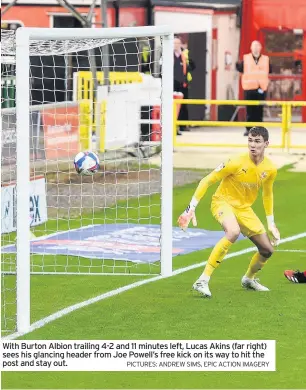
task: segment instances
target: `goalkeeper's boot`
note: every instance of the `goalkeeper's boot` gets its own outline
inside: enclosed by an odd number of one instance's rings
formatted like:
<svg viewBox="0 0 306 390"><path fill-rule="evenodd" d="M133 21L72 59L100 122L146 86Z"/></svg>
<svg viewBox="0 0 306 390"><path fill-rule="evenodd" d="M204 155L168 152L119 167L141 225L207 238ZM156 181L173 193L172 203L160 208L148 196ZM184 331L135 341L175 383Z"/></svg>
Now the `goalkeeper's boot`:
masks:
<svg viewBox="0 0 306 390"><path fill-rule="evenodd" d="M209 298L212 296L209 288L208 281L202 280L197 280L193 285L193 289L201 293L204 297L208 297Z"/></svg>
<svg viewBox="0 0 306 390"><path fill-rule="evenodd" d="M290 281L294 283L306 283L306 271L302 272L298 271L300 270L295 271L291 270L286 270L284 273L285 277Z"/></svg>
<svg viewBox="0 0 306 390"><path fill-rule="evenodd" d="M248 289L258 291L268 291L270 290L266 287L260 284L258 279L251 279L245 276L244 275L241 281L241 285L246 289Z"/></svg>

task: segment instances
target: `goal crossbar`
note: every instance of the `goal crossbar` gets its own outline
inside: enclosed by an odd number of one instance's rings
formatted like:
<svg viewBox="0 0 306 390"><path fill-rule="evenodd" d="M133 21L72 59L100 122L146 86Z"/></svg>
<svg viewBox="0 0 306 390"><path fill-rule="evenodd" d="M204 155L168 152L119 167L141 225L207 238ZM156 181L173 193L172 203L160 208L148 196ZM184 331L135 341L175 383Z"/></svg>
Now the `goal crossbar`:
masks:
<svg viewBox="0 0 306 390"><path fill-rule="evenodd" d="M32 28L22 27L17 30L16 37L20 36L24 39L42 40L46 39L58 39L62 40L75 39L96 39L103 38L107 39L116 38L120 39L127 38L141 38L151 36L163 36L172 35L173 31L167 26L145 26L141 27L121 27L97 29L87 28L66 28L62 29L60 28L55 29L43 28Z"/></svg>

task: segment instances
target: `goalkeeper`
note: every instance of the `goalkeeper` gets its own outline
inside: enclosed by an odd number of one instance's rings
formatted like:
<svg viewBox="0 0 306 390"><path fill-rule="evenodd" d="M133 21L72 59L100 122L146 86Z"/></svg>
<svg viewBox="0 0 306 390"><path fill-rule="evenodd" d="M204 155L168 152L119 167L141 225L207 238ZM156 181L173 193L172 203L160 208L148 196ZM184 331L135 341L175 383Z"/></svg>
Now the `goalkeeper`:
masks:
<svg viewBox="0 0 306 390"><path fill-rule="evenodd" d="M267 287L261 285L255 277L257 272L261 270L273 253L273 245L277 245L280 238L279 232L275 225L273 213L273 185L277 172L273 163L263 155L269 143L269 133L265 127L254 127L249 131L248 142L249 152L238 156L220 165L212 172L201 180L188 207L178 219L178 224L185 231L191 220L196 227L195 209L198 203L205 194L209 186L221 181L219 186L212 198L211 209L213 215L223 228L225 235L215 246L210 255L204 271L198 280L194 283L193 288L207 297L211 297L209 282L212 274L220 264L232 245L238 238L241 233L250 239L258 249L252 258L246 273L242 278L241 284L244 288L259 291L270 291ZM251 207L257 196L261 186L263 190L263 203L266 215L268 228L271 238L270 240L263 225Z"/></svg>

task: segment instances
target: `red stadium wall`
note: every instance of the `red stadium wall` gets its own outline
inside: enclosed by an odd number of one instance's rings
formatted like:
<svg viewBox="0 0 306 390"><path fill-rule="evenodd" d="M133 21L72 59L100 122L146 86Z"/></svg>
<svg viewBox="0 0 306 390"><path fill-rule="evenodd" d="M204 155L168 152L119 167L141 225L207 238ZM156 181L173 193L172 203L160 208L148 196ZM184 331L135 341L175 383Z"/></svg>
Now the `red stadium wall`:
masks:
<svg viewBox="0 0 306 390"><path fill-rule="evenodd" d="M241 59L244 53L248 53L250 49L250 45L253 40L260 40L263 44L263 50L265 53L264 40L264 31L273 31L281 33L285 31L291 31L296 29L303 30L303 49L295 52L282 53L282 55L294 56L297 59L301 59L302 63L303 93L298 100L306 100L306 0L295 0L291 3L286 0L242 0L242 16L241 37L239 54ZM303 110L303 120L306 120L306 110ZM240 98L243 98L243 92L240 88Z"/></svg>
<svg viewBox="0 0 306 390"><path fill-rule="evenodd" d="M25 27L50 27L50 15L55 14L65 14L70 15L65 8L58 6L46 6L24 5L15 5L6 12L3 21L21 21ZM120 8L119 24L121 27L134 26L141 26L146 25L147 17L147 13L146 9L141 7L137 8L132 7L130 8ZM110 28L115 26L115 8L108 8L108 24ZM95 13L95 22L101 22L101 15L100 8L96 8ZM79 12L87 14L89 10L89 7L75 7ZM96 27L100 27L98 23Z"/></svg>
<svg viewBox="0 0 306 390"><path fill-rule="evenodd" d="M45 6L23 5L15 5L6 12L3 21L9 20L20 21L24 24L25 27L50 27L50 14L65 14L70 15L66 9L62 7L58 6ZM109 26L114 26L115 17L114 16L114 9L108 9L108 20ZM89 7L75 7L81 13L89 13ZM95 21L100 23L101 19L100 16L101 14L99 10L96 10L95 15Z"/></svg>
<svg viewBox="0 0 306 390"><path fill-rule="evenodd" d="M140 8L135 7L131 8L120 8L119 15L119 26L121 27L136 26L143 26L147 25L147 11L145 8L139 7Z"/></svg>
<svg viewBox="0 0 306 390"><path fill-rule="evenodd" d="M240 55L241 55L249 50L250 44L254 39L260 39L260 31L263 29L273 29L278 30L287 29L291 30L296 29L301 29L306 30L306 0L296 0L290 5L287 0L242 0L242 18Z"/></svg>

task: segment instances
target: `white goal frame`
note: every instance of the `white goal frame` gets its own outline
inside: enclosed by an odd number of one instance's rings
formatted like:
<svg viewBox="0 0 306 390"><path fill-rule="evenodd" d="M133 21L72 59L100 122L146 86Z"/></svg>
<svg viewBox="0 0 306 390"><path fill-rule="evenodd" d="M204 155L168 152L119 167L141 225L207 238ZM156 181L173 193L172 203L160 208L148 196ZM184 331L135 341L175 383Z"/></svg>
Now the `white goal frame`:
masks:
<svg viewBox="0 0 306 390"><path fill-rule="evenodd" d="M30 69L30 40L52 40L112 38L135 38L160 36L163 40L162 49L162 88L161 105L163 134L162 135L161 180L161 275L168 278L172 273L172 206L173 184L173 52L173 34L168 26L147 26L143 27L111 28L92 29L88 28L77 29L71 28L60 29L40 28L30 28L22 27L16 31L16 115L17 121L16 125L17 137L17 270L17 332L27 332L30 327L30 239L29 216L30 174L30 157L29 149L24 146L29 145L30 129L29 111L30 107L30 85L29 81Z"/></svg>

